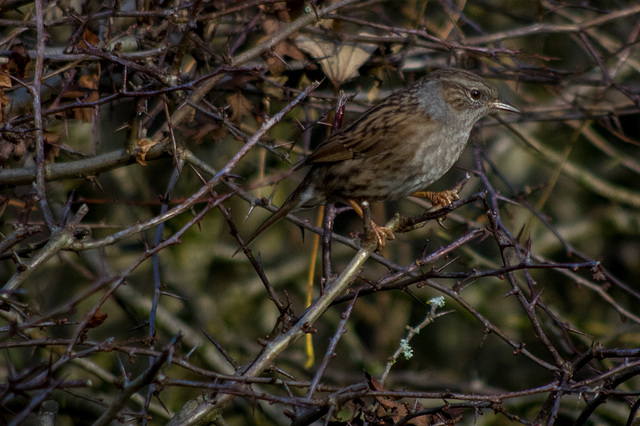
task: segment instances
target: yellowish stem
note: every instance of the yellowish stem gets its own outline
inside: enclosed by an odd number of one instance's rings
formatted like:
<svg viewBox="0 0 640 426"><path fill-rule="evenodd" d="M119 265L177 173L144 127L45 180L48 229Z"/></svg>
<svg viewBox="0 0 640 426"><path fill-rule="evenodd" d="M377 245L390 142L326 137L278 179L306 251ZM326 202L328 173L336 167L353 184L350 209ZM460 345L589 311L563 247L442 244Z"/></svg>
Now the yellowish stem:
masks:
<svg viewBox="0 0 640 426"><path fill-rule="evenodd" d="M313 287L318 250L319 247L320 235L315 233L310 263L308 279L306 304L304 308L308 308L312 304ZM313 347L312 334L307 333L305 337L305 351L307 356L307 360L304 366L305 370L313 366L315 360L315 356ZM317 226L320 227L323 225L324 211L324 206L321 206L318 213Z"/></svg>

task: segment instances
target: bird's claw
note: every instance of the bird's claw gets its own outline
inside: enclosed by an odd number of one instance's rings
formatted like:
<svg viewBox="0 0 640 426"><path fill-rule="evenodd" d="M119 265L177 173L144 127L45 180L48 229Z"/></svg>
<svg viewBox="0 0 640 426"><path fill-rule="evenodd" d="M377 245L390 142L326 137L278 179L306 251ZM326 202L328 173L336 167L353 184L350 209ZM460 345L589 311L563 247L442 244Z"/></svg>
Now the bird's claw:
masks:
<svg viewBox="0 0 640 426"><path fill-rule="evenodd" d="M446 191L438 192L434 193L433 198L428 198L432 203L435 210L445 207L460 199L457 190L444 190Z"/></svg>
<svg viewBox="0 0 640 426"><path fill-rule="evenodd" d="M395 236L392 230L385 226L378 226L375 222L371 221L371 229L376 239L377 245L379 249L384 248L387 239L394 240Z"/></svg>
<svg viewBox="0 0 640 426"><path fill-rule="evenodd" d="M436 211L451 204L459 199L458 189L454 189L452 190L447 190L438 192L426 191L417 192L411 195L422 198L427 198L431 202L433 211ZM442 222L447 218L448 214L444 216L437 219L438 224L442 227L446 229Z"/></svg>
<svg viewBox="0 0 640 426"><path fill-rule="evenodd" d="M447 190L438 192L426 191L417 192L411 195L422 198L427 198L431 202L434 211L447 206L460 199L458 192L455 188L454 190Z"/></svg>

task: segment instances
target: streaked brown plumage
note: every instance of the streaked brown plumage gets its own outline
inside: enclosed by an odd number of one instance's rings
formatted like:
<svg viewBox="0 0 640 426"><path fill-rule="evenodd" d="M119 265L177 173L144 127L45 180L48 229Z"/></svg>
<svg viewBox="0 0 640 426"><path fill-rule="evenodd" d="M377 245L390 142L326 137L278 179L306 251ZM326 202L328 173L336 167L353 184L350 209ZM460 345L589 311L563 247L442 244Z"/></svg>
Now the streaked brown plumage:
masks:
<svg viewBox="0 0 640 426"><path fill-rule="evenodd" d="M496 89L479 76L467 71L456 69L442 69L433 72L406 88L396 92L372 106L356 121L330 137L310 154L304 164L312 166L305 178L277 211L258 227L238 251L250 244L259 235L293 210L314 207L338 200L378 202L403 198L426 188L445 174L459 158L466 144L473 126L482 117L497 110L519 112L516 108L500 100Z"/></svg>

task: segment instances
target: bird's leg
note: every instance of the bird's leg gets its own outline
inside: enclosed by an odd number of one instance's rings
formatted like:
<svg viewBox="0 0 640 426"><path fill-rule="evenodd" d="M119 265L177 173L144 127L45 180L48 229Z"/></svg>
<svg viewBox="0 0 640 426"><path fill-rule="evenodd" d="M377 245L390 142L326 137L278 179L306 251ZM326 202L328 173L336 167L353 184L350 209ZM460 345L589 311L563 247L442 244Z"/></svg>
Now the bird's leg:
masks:
<svg viewBox="0 0 640 426"><path fill-rule="evenodd" d="M396 239L393 233L388 227L382 226L377 225L373 220L370 220L371 231L374 233L379 248L383 248L385 245L387 237L390 240ZM364 214L362 208L356 201L351 199L346 199L347 202L360 217L364 219Z"/></svg>
<svg viewBox="0 0 640 426"><path fill-rule="evenodd" d="M459 193L471 177L467 172L463 179L457 182L453 189L439 192L425 191L419 191L410 195L421 198L427 198L431 203L433 207L433 210L437 210L443 207L445 207L451 204L455 201L459 200Z"/></svg>
<svg viewBox="0 0 640 426"><path fill-rule="evenodd" d="M412 196L422 198L426 198L432 203L434 211L446 206L451 204L455 201L459 200L458 188L451 190L447 190L439 192L425 191L421 191L413 193Z"/></svg>
<svg viewBox="0 0 640 426"><path fill-rule="evenodd" d="M461 188L457 187L452 190L447 190L438 192L426 191L421 191L413 193L412 196L423 198L427 198L431 202L433 210L438 210L451 204L455 201L459 200L459 196L458 192ZM443 221L447 218L448 214L438 218L437 221L440 226L444 227Z"/></svg>

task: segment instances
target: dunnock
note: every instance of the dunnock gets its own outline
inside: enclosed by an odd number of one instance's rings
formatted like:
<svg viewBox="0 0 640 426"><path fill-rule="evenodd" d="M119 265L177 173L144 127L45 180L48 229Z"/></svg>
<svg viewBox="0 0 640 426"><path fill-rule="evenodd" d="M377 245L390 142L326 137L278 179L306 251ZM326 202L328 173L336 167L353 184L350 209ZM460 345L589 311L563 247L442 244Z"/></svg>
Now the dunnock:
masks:
<svg viewBox="0 0 640 426"><path fill-rule="evenodd" d="M372 106L356 121L330 137L310 154L302 165L311 165L309 173L278 210L256 229L236 253L254 241L258 235L294 210L310 208L338 200L345 201L361 212L357 203L362 201L377 202L399 199L411 195L426 197L437 207L451 203L458 195L452 191L430 192L423 190L444 175L459 158L466 144L473 126L482 117L497 110L519 112L516 108L500 100L497 90L482 78L468 71L457 69L440 69L418 80L412 85L396 92ZM386 237L392 238L393 234L385 228L373 224L379 245L383 245Z"/></svg>

